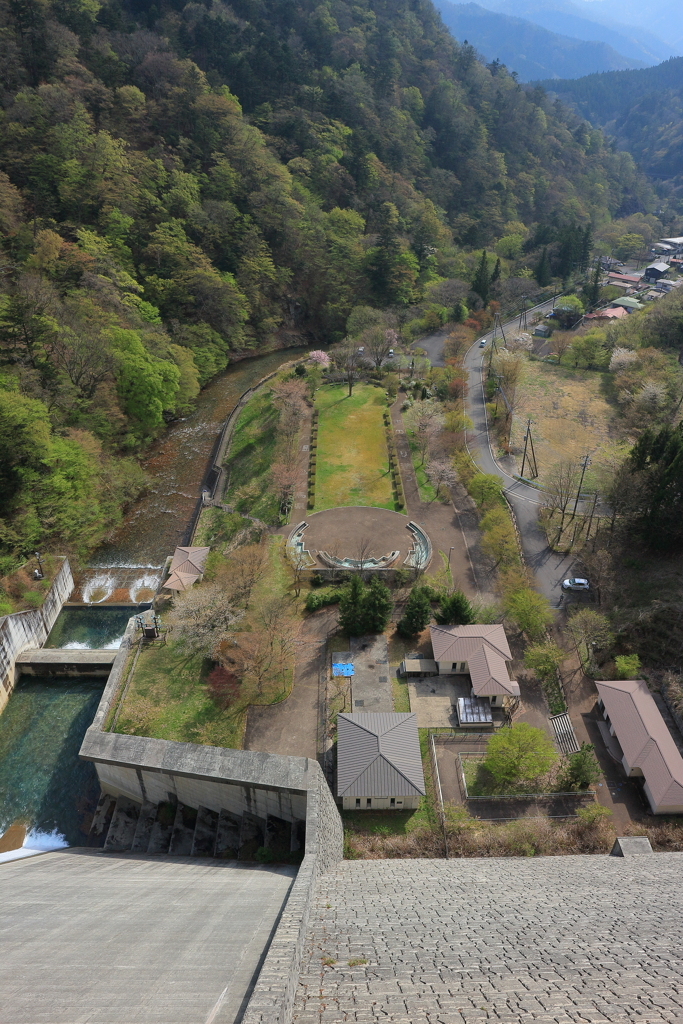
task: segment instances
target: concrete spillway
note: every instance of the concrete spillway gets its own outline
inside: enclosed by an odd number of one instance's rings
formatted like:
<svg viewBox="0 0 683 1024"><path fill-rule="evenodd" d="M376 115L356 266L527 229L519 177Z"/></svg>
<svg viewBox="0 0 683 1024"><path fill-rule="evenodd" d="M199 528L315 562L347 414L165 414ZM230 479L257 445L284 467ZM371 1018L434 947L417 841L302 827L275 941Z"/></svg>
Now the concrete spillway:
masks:
<svg viewBox="0 0 683 1024"><path fill-rule="evenodd" d="M68 675L108 675L117 653L115 650L57 649L26 650L18 656L15 663L21 674L42 676L51 674Z"/></svg>

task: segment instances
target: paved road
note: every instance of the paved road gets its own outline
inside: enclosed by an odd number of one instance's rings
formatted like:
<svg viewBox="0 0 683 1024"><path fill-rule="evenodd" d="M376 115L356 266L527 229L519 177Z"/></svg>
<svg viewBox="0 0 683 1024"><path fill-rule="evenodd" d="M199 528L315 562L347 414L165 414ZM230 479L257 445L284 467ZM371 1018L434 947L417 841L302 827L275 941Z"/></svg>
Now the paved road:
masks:
<svg viewBox="0 0 683 1024"><path fill-rule="evenodd" d="M469 374L469 389L467 401L467 411L473 424L467 438L469 450L484 473L497 475L504 483L504 489L516 516L526 562L536 575L538 589L558 608L562 595L561 582L569 574L574 558L557 554L548 547L545 535L538 522L538 510L543 497L538 490L515 479L495 460L491 447L487 423L483 388L484 360L488 356L492 331L482 336L487 342L486 348L480 348L480 337L467 352L464 362ZM443 365L443 345L449 330L445 329L420 340L417 344L426 351L433 365ZM552 308L553 302L550 300L537 309L544 312ZM506 331L514 329L517 323L516 318L503 326Z"/></svg>

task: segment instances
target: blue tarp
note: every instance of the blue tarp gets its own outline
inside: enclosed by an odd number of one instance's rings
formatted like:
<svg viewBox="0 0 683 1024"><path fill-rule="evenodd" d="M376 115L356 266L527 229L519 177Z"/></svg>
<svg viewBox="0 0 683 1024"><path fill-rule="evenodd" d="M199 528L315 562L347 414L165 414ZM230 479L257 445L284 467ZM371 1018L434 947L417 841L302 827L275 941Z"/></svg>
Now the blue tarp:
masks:
<svg viewBox="0 0 683 1024"><path fill-rule="evenodd" d="M345 676L349 677L354 675L354 669L353 664L347 663L333 663L332 668L333 676Z"/></svg>

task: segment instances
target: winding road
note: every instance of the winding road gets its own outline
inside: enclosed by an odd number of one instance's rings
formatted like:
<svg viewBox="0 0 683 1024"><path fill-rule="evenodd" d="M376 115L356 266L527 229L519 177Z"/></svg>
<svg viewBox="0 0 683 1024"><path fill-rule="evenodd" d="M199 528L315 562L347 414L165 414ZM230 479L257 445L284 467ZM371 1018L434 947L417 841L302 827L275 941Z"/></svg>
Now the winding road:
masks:
<svg viewBox="0 0 683 1024"><path fill-rule="evenodd" d="M563 592L560 584L570 573L575 556L558 555L548 547L545 535L538 522L538 513L542 498L541 492L535 488L515 479L494 458L489 435L483 386L484 378L484 361L487 357L493 332L489 331L475 342L465 355L464 363L469 375L469 390L465 408L474 426L467 433L467 443L470 454L482 472L498 476L502 481L516 518L525 559L530 569L534 572L539 591L545 595L554 607L559 607L562 602ZM447 329L418 340L419 347L425 350L433 366L444 366L443 351ZM535 307L535 312L544 312L552 308L553 300ZM518 322L516 318L503 325L505 330L514 329ZM485 349L479 346L483 337L487 342Z"/></svg>

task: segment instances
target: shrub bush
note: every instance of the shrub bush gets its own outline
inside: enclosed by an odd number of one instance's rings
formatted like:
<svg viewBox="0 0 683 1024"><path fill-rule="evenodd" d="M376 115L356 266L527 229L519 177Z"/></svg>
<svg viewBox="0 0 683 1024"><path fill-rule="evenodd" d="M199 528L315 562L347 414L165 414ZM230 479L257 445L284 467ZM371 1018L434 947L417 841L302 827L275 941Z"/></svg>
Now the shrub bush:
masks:
<svg viewBox="0 0 683 1024"><path fill-rule="evenodd" d="M341 589L331 589L329 590L321 590L309 592L304 605L306 611L310 612L314 612L323 607L339 603L342 595Z"/></svg>
<svg viewBox="0 0 683 1024"><path fill-rule="evenodd" d="M640 658L636 653L629 655L622 655L615 657L615 663L617 678L623 680L630 680L639 678L639 674L641 666Z"/></svg>

